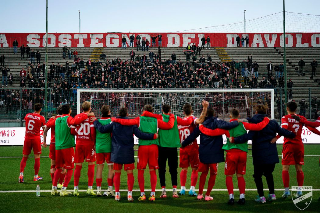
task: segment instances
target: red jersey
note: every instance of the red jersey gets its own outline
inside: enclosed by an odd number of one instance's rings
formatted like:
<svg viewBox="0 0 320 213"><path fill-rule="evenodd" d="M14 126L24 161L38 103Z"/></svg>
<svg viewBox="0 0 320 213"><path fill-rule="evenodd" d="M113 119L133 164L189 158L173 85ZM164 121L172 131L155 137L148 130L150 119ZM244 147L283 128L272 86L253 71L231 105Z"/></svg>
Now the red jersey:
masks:
<svg viewBox="0 0 320 213"><path fill-rule="evenodd" d="M90 120L90 117L86 118L81 124L77 125L75 130L76 134L76 140L77 144L83 145L94 144L95 142L95 129L93 124ZM85 113L82 113L79 115L83 114Z"/></svg>
<svg viewBox="0 0 320 213"><path fill-rule="evenodd" d="M46 126L48 129L51 129L51 143L55 143L55 122L57 118L61 117L61 115L58 115L54 118L50 118L47 123Z"/></svg>
<svg viewBox="0 0 320 213"><path fill-rule="evenodd" d="M45 125L45 118L39 114L37 113L28 113L25 117L26 134L25 136L28 137L40 137L40 131L41 127Z"/></svg>
<svg viewBox="0 0 320 213"><path fill-rule="evenodd" d="M292 138L292 139L284 137L284 144L287 143L302 144L302 140L301 135L304 124L300 123L300 122L295 120L291 115L287 115L282 117L281 122L282 122L281 127L295 133L296 134L295 138ZM296 115L303 119L305 119L303 116L299 115Z"/></svg>
<svg viewBox="0 0 320 213"><path fill-rule="evenodd" d="M177 118L178 127L180 140L181 143L193 132L196 127L196 126L195 122L196 118L195 116L190 116L182 119L178 117ZM198 148L197 141L198 140L193 140L195 141L190 144L190 145L197 146ZM187 123L192 123L189 125L184 125Z"/></svg>

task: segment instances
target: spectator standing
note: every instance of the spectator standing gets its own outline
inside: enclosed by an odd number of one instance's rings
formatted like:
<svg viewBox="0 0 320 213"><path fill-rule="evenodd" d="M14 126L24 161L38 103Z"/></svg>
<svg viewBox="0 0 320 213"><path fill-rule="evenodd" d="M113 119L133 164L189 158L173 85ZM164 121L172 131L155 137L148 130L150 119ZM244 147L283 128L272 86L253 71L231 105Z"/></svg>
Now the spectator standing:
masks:
<svg viewBox="0 0 320 213"><path fill-rule="evenodd" d="M257 80L259 76L258 68L259 70L259 64L255 61L253 65L254 69L254 75Z"/></svg>
<svg viewBox="0 0 320 213"><path fill-rule="evenodd" d="M241 40L242 46L243 48L244 46L245 38L242 36Z"/></svg>
<svg viewBox="0 0 320 213"><path fill-rule="evenodd" d="M267 65L268 79L270 81L272 74L273 68L273 66L270 60L269 63Z"/></svg>
<svg viewBox="0 0 320 213"><path fill-rule="evenodd" d="M36 54L37 64L38 64L42 63L40 62L41 58L41 54L38 50Z"/></svg>
<svg viewBox="0 0 320 213"><path fill-rule="evenodd" d="M149 53L149 57L152 63L154 62L154 52L150 51Z"/></svg>
<svg viewBox="0 0 320 213"><path fill-rule="evenodd" d="M6 86L7 88L7 77L8 73L6 67L3 67L2 70L2 86Z"/></svg>
<svg viewBox="0 0 320 213"><path fill-rule="evenodd" d="M31 57L30 56L30 48L27 44L26 49L26 50L27 58Z"/></svg>
<svg viewBox="0 0 320 213"><path fill-rule="evenodd" d="M299 75L298 73L299 77L301 75L303 75L304 68L305 64L304 60L301 58L302 59L298 62L299 70Z"/></svg>
<svg viewBox="0 0 320 213"><path fill-rule="evenodd" d="M156 40L157 36L153 36L151 37L152 43L152 47L155 47L156 45Z"/></svg>
<svg viewBox="0 0 320 213"><path fill-rule="evenodd" d="M35 61L35 55L36 57L34 50L32 50L30 54L30 59L32 65Z"/></svg>
<svg viewBox="0 0 320 213"><path fill-rule="evenodd" d="M23 68L22 69L20 72L20 76L21 78L25 78L27 74L26 70Z"/></svg>
<svg viewBox="0 0 320 213"><path fill-rule="evenodd" d="M67 58L66 57L67 51L67 46L64 46L63 49L63 59Z"/></svg>
<svg viewBox="0 0 320 213"><path fill-rule="evenodd" d="M134 61L135 53L132 48L132 51L130 53L130 60L133 61Z"/></svg>
<svg viewBox="0 0 320 213"><path fill-rule="evenodd" d="M146 39L146 51L149 51L149 47L150 43L148 39Z"/></svg>
<svg viewBox="0 0 320 213"><path fill-rule="evenodd" d="M312 62L311 61L312 72L311 79L313 79L313 76L316 76L316 69L318 64L316 60L314 58Z"/></svg>
<svg viewBox="0 0 320 213"><path fill-rule="evenodd" d="M4 64L5 60L5 56L3 55L1 56L0 57L0 66L4 66L5 62Z"/></svg>
<svg viewBox="0 0 320 213"><path fill-rule="evenodd" d="M75 60L76 59L78 58L78 54L77 50L74 50L73 55Z"/></svg>
<svg viewBox="0 0 320 213"><path fill-rule="evenodd" d="M161 49L159 45L158 50L159 63L161 64Z"/></svg>
<svg viewBox="0 0 320 213"><path fill-rule="evenodd" d="M249 36L246 36L246 47L249 47Z"/></svg>
<svg viewBox="0 0 320 213"><path fill-rule="evenodd" d="M138 52L140 48L141 50L141 45L140 47L141 44L140 39L141 41L141 37L142 36L138 35L136 37L137 50Z"/></svg>
<svg viewBox="0 0 320 213"><path fill-rule="evenodd" d="M207 42L207 49L210 49L211 44L210 41L210 37L208 35L206 40Z"/></svg>
<svg viewBox="0 0 320 213"><path fill-rule="evenodd" d="M274 70L276 75L276 79L279 79L280 77L279 78L280 74L279 69L279 65L275 65L274 68Z"/></svg>
<svg viewBox="0 0 320 213"><path fill-rule="evenodd" d="M292 91L293 83L291 79L289 79L288 83L287 81L288 95L288 99L292 99L293 95Z"/></svg>
<svg viewBox="0 0 320 213"><path fill-rule="evenodd" d="M240 47L240 40L241 40L239 35L237 35L236 40L237 43L237 47Z"/></svg>
<svg viewBox="0 0 320 213"><path fill-rule="evenodd" d="M68 48L68 51L67 51L69 59L71 59L72 52L70 48Z"/></svg>
<svg viewBox="0 0 320 213"><path fill-rule="evenodd" d="M199 45L196 49L195 55L196 54L200 55L201 51L201 47L200 49Z"/></svg>
<svg viewBox="0 0 320 213"><path fill-rule="evenodd" d="M126 50L126 40L125 36L123 36L122 41L122 48L123 46Z"/></svg>
<svg viewBox="0 0 320 213"><path fill-rule="evenodd" d="M23 44L20 48L21 56L21 61L22 59L23 57L24 59L24 56L26 48L25 48Z"/></svg>
<svg viewBox="0 0 320 213"><path fill-rule="evenodd" d="M129 37L130 41L130 47L134 47L134 40L135 38L133 34Z"/></svg>
<svg viewBox="0 0 320 213"><path fill-rule="evenodd" d="M161 47L162 47L162 35L160 33L158 36L158 46Z"/></svg>
<svg viewBox="0 0 320 213"><path fill-rule="evenodd" d="M13 42L14 54L18 53L17 52L18 45L18 41L15 39Z"/></svg>
<svg viewBox="0 0 320 213"><path fill-rule="evenodd" d="M13 82L14 78L13 80L13 76L11 72L8 77L9 85L12 86Z"/></svg>
<svg viewBox="0 0 320 213"><path fill-rule="evenodd" d="M145 51L146 49L146 42L144 38L142 40L142 51Z"/></svg>
<svg viewBox="0 0 320 213"><path fill-rule="evenodd" d="M283 77L284 67L283 63L282 62L279 66L279 79Z"/></svg>
<svg viewBox="0 0 320 213"><path fill-rule="evenodd" d="M172 62L174 65L176 62L176 54L174 52L171 56Z"/></svg>
<svg viewBox="0 0 320 213"><path fill-rule="evenodd" d="M205 46L205 42L206 40L204 36L203 36L201 40L201 48L204 48Z"/></svg>

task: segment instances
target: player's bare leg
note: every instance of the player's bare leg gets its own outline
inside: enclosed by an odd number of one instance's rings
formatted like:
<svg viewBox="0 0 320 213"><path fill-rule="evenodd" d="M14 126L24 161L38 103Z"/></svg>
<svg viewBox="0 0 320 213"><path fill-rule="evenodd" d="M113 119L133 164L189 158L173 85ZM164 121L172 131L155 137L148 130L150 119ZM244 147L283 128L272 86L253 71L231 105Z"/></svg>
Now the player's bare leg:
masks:
<svg viewBox="0 0 320 213"><path fill-rule="evenodd" d="M93 162L88 162L88 187L87 194L90 195L96 195L94 191L93 190L94 174L95 163Z"/></svg>
<svg viewBox="0 0 320 213"><path fill-rule="evenodd" d="M289 175L289 171L290 165L282 165L282 177L283 183L285 190L282 196L284 198L288 198L286 197L290 196L289 185L289 179L290 181Z"/></svg>
<svg viewBox="0 0 320 213"><path fill-rule="evenodd" d="M127 170L127 181L128 189L128 193L127 197L129 202L132 202L133 200L132 193L134 182L133 170Z"/></svg>
<svg viewBox="0 0 320 213"><path fill-rule="evenodd" d="M73 195L75 196L79 196L79 188L78 188L80 176L81 175L82 163L76 163L75 166L76 166L74 174L74 191Z"/></svg>
<svg viewBox="0 0 320 213"><path fill-rule="evenodd" d="M198 168L192 168L191 179L191 186L189 192L189 196L197 196L197 193L195 191L195 187L197 183L198 175Z"/></svg>
<svg viewBox="0 0 320 213"><path fill-rule="evenodd" d="M295 166L297 174L297 179L298 187L299 191L298 189L296 196L298 197L301 197L302 195L302 188L304 181L304 174L302 170L302 165L298 164L295 165Z"/></svg>
<svg viewBox="0 0 320 213"><path fill-rule="evenodd" d="M120 201L120 182L121 170L114 170L115 173L114 178L115 195L115 199L116 201Z"/></svg>
<svg viewBox="0 0 320 213"><path fill-rule="evenodd" d="M34 167L35 173L34 177L34 181L37 181L42 180L42 177L39 177L38 175L40 168L40 154L34 154L35 162Z"/></svg>
<svg viewBox="0 0 320 213"><path fill-rule="evenodd" d="M28 155L23 155L23 157L20 164L20 170L19 183L24 183L24 171L26 164L26 163L28 159Z"/></svg>
<svg viewBox="0 0 320 213"><path fill-rule="evenodd" d="M186 188L185 187L187 176L187 174L188 168L182 168L181 172L180 173L180 181L181 189L179 193L179 195L185 195Z"/></svg>
<svg viewBox="0 0 320 213"><path fill-rule="evenodd" d="M244 178L242 174L237 174L238 186L240 194L240 197L238 201L238 204L243 205L245 204L245 182Z"/></svg>
<svg viewBox="0 0 320 213"><path fill-rule="evenodd" d="M102 176L103 169L104 167L104 165L103 163L101 164L97 164L96 178L97 192L97 194L96 192L97 196L101 196L102 195L101 192Z"/></svg>
<svg viewBox="0 0 320 213"><path fill-rule="evenodd" d="M229 195L229 199L228 203L229 205L233 205L234 203L234 192L233 179L233 175L226 175L226 185Z"/></svg>

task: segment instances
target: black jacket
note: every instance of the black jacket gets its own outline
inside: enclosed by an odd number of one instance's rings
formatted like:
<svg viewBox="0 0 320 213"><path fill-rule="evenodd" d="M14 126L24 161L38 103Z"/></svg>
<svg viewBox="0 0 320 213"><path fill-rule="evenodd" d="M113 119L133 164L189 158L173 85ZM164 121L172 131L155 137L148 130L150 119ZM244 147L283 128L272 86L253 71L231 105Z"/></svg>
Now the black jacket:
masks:
<svg viewBox="0 0 320 213"><path fill-rule="evenodd" d="M274 120L270 120L269 124L265 128L260 131L248 131L250 132L234 139L236 143L244 143L248 141L248 140L252 140L252 147L253 165L259 165L272 164L279 163L279 159L277 149L276 143L269 143L275 136L276 138L276 133L283 136L291 138L295 137L294 133L280 127L280 125ZM251 123L258 123L262 121L267 115L263 114L255 114L252 118L247 120Z"/></svg>

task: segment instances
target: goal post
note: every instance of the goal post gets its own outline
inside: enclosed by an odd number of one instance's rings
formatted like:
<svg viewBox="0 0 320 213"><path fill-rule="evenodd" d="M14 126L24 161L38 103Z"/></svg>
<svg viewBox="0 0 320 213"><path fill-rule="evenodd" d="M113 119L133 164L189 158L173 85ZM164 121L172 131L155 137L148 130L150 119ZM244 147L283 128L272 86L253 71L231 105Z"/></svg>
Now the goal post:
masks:
<svg viewBox="0 0 320 213"><path fill-rule="evenodd" d="M112 116L118 115L118 110L122 107L127 107L129 112L129 117L133 117L140 116L143 110L144 105L148 104L152 105L156 113L161 113L161 108L163 104L167 104L171 106L171 112L176 115L183 116L183 112L182 108L185 103L190 103L193 109L195 116L200 116L202 109L201 101L206 99L213 108L216 114L220 119L229 120L229 112L233 107L239 110L241 118L245 118L248 116L253 116L254 110L254 105L261 104L268 106L268 116L274 119L274 89L128 89L124 90L112 89L77 89L77 113L81 113L81 104L85 101L90 101L92 105L92 110L98 118L101 115L100 110L101 106L105 104L110 106Z"/></svg>

